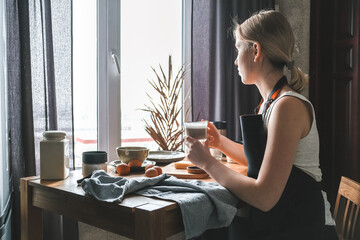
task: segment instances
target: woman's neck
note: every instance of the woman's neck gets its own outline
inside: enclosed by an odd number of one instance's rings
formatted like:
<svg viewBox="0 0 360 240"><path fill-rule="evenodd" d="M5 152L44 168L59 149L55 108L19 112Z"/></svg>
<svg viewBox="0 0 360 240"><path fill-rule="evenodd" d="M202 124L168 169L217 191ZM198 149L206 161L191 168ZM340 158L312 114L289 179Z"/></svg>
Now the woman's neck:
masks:
<svg viewBox="0 0 360 240"><path fill-rule="evenodd" d="M270 93L276 84L284 75L282 71L274 71L267 74L259 77L257 82L256 85L263 99L266 100L268 97Z"/></svg>
<svg viewBox="0 0 360 240"><path fill-rule="evenodd" d="M258 61L254 62L254 67L253 72L254 76L254 82L258 89L264 101L268 98L268 94L269 95L276 84L284 75L284 73L283 69L278 69L273 66L270 61L267 57L266 55L262 55L262 56Z"/></svg>

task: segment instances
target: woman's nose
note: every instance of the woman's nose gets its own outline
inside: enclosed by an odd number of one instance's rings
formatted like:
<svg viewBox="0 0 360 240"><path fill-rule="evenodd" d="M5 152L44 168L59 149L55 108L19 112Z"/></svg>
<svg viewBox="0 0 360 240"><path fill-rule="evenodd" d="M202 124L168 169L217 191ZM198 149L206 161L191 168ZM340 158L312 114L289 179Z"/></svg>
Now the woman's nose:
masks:
<svg viewBox="0 0 360 240"><path fill-rule="evenodd" d="M234 62L234 63L237 67L237 57Z"/></svg>

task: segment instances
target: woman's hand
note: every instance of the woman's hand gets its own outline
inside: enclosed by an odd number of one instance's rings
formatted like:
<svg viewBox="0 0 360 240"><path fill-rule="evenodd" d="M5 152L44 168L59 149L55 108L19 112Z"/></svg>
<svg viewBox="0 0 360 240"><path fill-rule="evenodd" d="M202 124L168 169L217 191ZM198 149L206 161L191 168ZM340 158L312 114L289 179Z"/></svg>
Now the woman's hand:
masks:
<svg viewBox="0 0 360 240"><path fill-rule="evenodd" d="M208 129L207 134L208 146L214 148L221 149L221 136L222 136L219 131L212 123L208 122Z"/></svg>
<svg viewBox="0 0 360 240"><path fill-rule="evenodd" d="M188 154L187 157L192 163L201 168L204 169L207 164L210 164L211 161L216 161L211 155L208 145L208 140L206 140L204 144L193 138L188 136L185 140L185 146L186 144Z"/></svg>

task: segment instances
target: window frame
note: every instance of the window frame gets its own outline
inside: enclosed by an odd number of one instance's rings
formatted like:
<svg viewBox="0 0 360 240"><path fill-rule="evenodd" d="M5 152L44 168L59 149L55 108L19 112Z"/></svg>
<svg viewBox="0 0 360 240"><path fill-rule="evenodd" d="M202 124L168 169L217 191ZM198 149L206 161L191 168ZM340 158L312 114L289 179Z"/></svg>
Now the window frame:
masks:
<svg viewBox="0 0 360 240"><path fill-rule="evenodd" d="M121 119L120 84L121 78L115 60L119 61L120 45L120 0L97 0L97 14L98 54L98 74L97 81L98 89L98 112L97 116L98 122L98 150L107 151L109 160L115 159L117 158L115 148L121 145Z"/></svg>

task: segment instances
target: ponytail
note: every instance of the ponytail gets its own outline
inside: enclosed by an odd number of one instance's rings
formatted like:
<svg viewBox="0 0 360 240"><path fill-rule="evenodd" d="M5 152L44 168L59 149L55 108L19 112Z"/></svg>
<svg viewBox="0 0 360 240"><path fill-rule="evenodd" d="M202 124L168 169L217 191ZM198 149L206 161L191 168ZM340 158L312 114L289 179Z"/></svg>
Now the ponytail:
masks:
<svg viewBox="0 0 360 240"><path fill-rule="evenodd" d="M303 73L298 67L294 66L291 69L291 79L289 83L290 87L297 92L300 93L307 87L308 81L308 75Z"/></svg>

